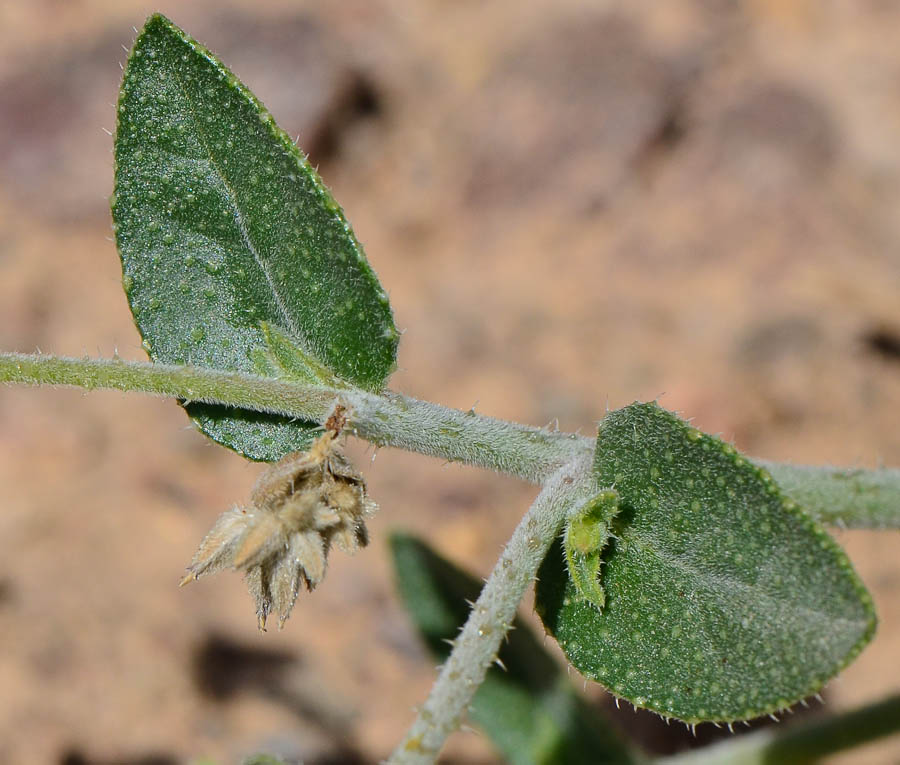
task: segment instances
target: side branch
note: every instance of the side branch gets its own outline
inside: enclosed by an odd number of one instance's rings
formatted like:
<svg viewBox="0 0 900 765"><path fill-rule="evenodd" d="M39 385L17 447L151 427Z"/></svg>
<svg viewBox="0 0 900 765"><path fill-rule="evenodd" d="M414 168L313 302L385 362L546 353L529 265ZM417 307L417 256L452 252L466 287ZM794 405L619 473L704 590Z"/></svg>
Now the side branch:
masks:
<svg viewBox="0 0 900 765"><path fill-rule="evenodd" d="M531 582L568 513L585 502L596 489L589 460L576 462L562 468L546 483L515 531L484 587L454 645L453 649L417 718L388 761L391 765L424 765L434 762L447 736L458 728L467 709L512 623L521 598Z"/></svg>

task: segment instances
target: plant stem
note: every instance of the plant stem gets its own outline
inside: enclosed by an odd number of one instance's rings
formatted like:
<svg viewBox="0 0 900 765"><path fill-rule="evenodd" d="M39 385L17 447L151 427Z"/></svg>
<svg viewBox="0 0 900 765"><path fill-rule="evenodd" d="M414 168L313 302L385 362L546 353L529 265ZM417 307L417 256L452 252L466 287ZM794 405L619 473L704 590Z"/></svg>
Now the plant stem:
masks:
<svg viewBox="0 0 900 765"><path fill-rule="evenodd" d="M660 765L800 765L890 735L900 732L900 695L894 695L875 703L843 713L789 726L784 729L769 728L699 750L659 760Z"/></svg>
<svg viewBox="0 0 900 765"><path fill-rule="evenodd" d="M141 392L159 396L209 403L219 403L252 410L320 421L329 413L338 394L335 390L274 379L188 366L141 362L130 362L117 359L80 359L38 354L1 353L0 358L0 382L36 385L74 386L89 390L106 389Z"/></svg>
<svg viewBox="0 0 900 765"><path fill-rule="evenodd" d="M540 484L562 465L592 453L595 440L575 434L521 425L428 403L390 392L378 394L356 390L319 387L284 379L275 379L194 367L105 359L82 359L0 352L0 382L75 386L87 389L107 388L217 404L324 422L338 399L346 401L352 409L350 431L378 445L390 446L501 472ZM900 469L858 470L797 466L756 460L794 500L823 523L853 528L900 528Z"/></svg>
<svg viewBox="0 0 900 765"><path fill-rule="evenodd" d="M575 434L522 425L465 411L457 410L389 392L374 394L349 390L345 396L352 408L350 430L356 435L377 445L387 445L422 454L486 468L540 485L566 464L576 460L593 458L594 440Z"/></svg>
<svg viewBox="0 0 900 765"><path fill-rule="evenodd" d="M756 460L760 466L766 468L785 493L817 519L820 523L848 528L897 528L900 524L900 468L883 468L872 470L800 466Z"/></svg>
<svg viewBox="0 0 900 765"><path fill-rule="evenodd" d="M0 382L75 386L90 390L101 388L141 392L168 397L217 404L323 422L339 399L350 407L349 431L379 446L390 446L505 473L539 484L562 465L593 453L593 440L572 434L527 426L432 404L390 392L378 394L347 388L328 388L285 379L276 379L188 366L104 359L77 359L51 356L0 353Z"/></svg>
<svg viewBox="0 0 900 765"><path fill-rule="evenodd" d="M590 461L582 459L565 466L549 479L515 530L503 553L484 586L451 652L415 721L388 761L393 765L424 765L435 760L447 736L458 728L471 700L482 681L512 623L521 598L531 582L568 513L578 509L596 491Z"/></svg>

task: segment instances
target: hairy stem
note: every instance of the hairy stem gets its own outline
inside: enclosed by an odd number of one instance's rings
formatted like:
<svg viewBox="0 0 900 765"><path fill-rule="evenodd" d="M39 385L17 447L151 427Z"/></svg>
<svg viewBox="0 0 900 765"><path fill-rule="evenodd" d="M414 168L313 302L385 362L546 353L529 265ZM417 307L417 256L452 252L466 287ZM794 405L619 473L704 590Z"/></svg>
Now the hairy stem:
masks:
<svg viewBox="0 0 900 765"><path fill-rule="evenodd" d="M480 685L514 619L520 601L568 514L583 505L596 490L589 460L581 459L563 467L548 480L514 532L503 553L487 581L429 695L413 724L388 761L394 765L421 765L434 762L447 736L458 728L474 694Z"/></svg>
<svg viewBox="0 0 900 765"><path fill-rule="evenodd" d="M816 518L820 523L850 528L897 528L900 524L900 469L890 468L872 470L801 466L761 461L757 461L759 465L767 469L783 491Z"/></svg>
<svg viewBox="0 0 900 765"><path fill-rule="evenodd" d="M292 381L194 367L99 359L80 359L0 352L0 382L75 386L87 389L103 388L143 392L161 396L213 403L323 422L339 399L349 404L352 410L350 429L357 435L378 445L390 446L493 470L541 484L562 465L592 453L594 439L573 434L521 425L428 403L390 392L375 394L357 390L319 387ZM773 476L786 493L823 523L853 528L900 528L900 469L865 470L799 466L759 461Z"/></svg>
<svg viewBox="0 0 900 765"><path fill-rule="evenodd" d="M387 445L456 462L484 467L538 484L543 483L562 466L577 459L590 459L594 449L594 439L568 433L523 425L425 402L391 392L376 395L353 390L345 395L351 406L351 432L377 445Z"/></svg>
<svg viewBox="0 0 900 765"><path fill-rule="evenodd" d="M577 435L522 425L420 401L392 392L376 394L354 389L320 387L285 379L275 379L188 366L100 359L79 359L50 356L4 353L0 355L0 382L75 386L91 390L101 388L143 392L149 394L224 405L323 422L339 400L350 406L350 431L377 445L390 446L505 473L535 483L541 483L562 465L592 453L594 441Z"/></svg>
<svg viewBox="0 0 900 765"><path fill-rule="evenodd" d="M250 410L288 415L304 419L322 421L330 411L338 394L335 390L279 380L189 366L125 361L118 359L80 359L38 354L1 353L0 358L0 382L36 385L75 386L89 390L106 389L141 392L159 396L209 403L221 403Z"/></svg>
<svg viewBox="0 0 900 765"><path fill-rule="evenodd" d="M814 762L823 757L890 735L900 732L900 695L894 695L883 700L851 711L789 726L785 729L769 728L700 750L660 760L664 765L791 765Z"/></svg>

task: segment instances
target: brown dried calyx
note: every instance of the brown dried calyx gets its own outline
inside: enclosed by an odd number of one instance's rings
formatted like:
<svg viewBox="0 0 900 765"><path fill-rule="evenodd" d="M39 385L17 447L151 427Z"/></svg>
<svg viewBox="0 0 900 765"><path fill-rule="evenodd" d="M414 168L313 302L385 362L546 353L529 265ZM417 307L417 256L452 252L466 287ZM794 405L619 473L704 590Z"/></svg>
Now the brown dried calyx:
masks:
<svg viewBox="0 0 900 765"><path fill-rule="evenodd" d="M364 480L340 451L337 441L346 419L345 409L339 405L325 425L326 431L311 446L309 451L290 454L271 466L260 476L251 493L249 507L235 507L221 515L198 549L181 584L228 567L244 571L250 592L256 602L259 627L264 630L269 613L277 612L280 628L290 614L302 584L310 591L324 578L328 553L333 542L345 552L352 553L369 542L364 521L377 507L367 498Z"/></svg>

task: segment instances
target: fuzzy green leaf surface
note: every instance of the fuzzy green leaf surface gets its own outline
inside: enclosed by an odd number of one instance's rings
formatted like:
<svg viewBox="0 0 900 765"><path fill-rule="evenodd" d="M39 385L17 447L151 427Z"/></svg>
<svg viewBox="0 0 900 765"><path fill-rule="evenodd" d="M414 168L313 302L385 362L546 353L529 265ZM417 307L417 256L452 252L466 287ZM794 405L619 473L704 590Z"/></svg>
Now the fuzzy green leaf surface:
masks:
<svg viewBox="0 0 900 765"><path fill-rule="evenodd" d="M161 15L153 15L138 36L126 67L119 103L115 146L116 180L112 206L117 242L123 265L123 284L138 328L152 360L259 374L258 352L272 352L272 337L277 337L277 356L284 360L293 344L296 356L354 386L377 392L394 368L398 337L388 300L338 205L303 155L251 93L210 52ZM270 461L309 445L310 425L271 415L232 410L221 406L187 404L187 410L207 436L251 458Z"/></svg>
<svg viewBox="0 0 900 765"><path fill-rule="evenodd" d="M517 619L498 656L507 670L494 666L488 672L471 705L470 716L513 765L532 765L558 763L585 765L596 763L631 763L637 760L602 718L577 695L563 670L547 652L527 625ZM482 582L443 558L416 538L396 533L390 539L397 582L408 612L433 655L442 661L451 651L446 641L456 637L470 610L469 603L477 598Z"/></svg>
<svg viewBox="0 0 900 765"><path fill-rule="evenodd" d="M874 634L876 621L871 599L840 547L781 491L768 474L739 455L733 447L695 429L655 404L635 404L609 414L601 423L594 463L600 485L615 486L620 504L601 568L607 603L602 611L581 599L566 572L561 544L555 544L540 570L536 592L537 611L576 669L634 704L688 722L742 720L781 710L817 691L855 657Z"/></svg>

